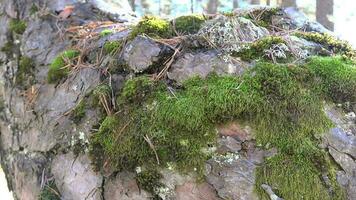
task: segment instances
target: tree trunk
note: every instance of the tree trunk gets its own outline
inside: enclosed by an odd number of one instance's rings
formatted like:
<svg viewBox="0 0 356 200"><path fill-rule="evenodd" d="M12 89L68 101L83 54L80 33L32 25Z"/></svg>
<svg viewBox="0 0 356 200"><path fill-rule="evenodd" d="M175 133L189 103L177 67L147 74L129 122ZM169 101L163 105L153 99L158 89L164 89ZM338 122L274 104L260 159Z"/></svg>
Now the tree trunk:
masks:
<svg viewBox="0 0 356 200"><path fill-rule="evenodd" d="M251 4L255 5L259 5L260 4L260 0L251 0Z"/></svg>
<svg viewBox="0 0 356 200"><path fill-rule="evenodd" d="M133 11L135 11L135 0L129 0L130 5Z"/></svg>
<svg viewBox="0 0 356 200"><path fill-rule="evenodd" d="M282 0L282 2L281 6L284 7L297 7L297 5L296 0Z"/></svg>
<svg viewBox="0 0 356 200"><path fill-rule="evenodd" d="M210 14L215 14L217 13L217 9L219 4L219 1L217 0L209 0L207 6L207 13Z"/></svg>
<svg viewBox="0 0 356 200"><path fill-rule="evenodd" d="M334 30L334 23L329 19L331 18L328 18L333 16L333 0L317 0L316 3L316 20L328 29L332 31Z"/></svg>
<svg viewBox="0 0 356 200"><path fill-rule="evenodd" d="M233 0L233 8L235 9L239 7L238 2L238 0Z"/></svg>

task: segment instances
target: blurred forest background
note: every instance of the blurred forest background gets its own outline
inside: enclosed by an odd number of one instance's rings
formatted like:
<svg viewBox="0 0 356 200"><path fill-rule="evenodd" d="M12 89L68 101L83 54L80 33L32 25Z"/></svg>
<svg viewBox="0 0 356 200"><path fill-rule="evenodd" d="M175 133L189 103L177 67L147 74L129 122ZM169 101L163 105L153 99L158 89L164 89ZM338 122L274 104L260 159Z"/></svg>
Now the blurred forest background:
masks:
<svg viewBox="0 0 356 200"><path fill-rule="evenodd" d="M206 13L213 14L219 12L228 12L238 8L245 8L251 6L259 6L257 5L268 6L297 7L303 11L310 19L315 20L322 24L330 30L334 31L336 35L342 39L347 40L356 47L356 1L354 0L128 0L130 5L137 15L141 16L149 14L169 18L191 13Z"/></svg>

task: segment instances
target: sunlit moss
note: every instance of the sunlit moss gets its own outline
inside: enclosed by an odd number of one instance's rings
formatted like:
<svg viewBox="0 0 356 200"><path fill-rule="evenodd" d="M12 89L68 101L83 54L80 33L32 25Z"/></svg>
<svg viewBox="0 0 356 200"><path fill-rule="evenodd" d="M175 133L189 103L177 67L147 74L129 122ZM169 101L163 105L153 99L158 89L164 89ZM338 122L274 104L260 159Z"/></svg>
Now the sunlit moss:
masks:
<svg viewBox="0 0 356 200"><path fill-rule="evenodd" d="M49 83L56 83L69 74L70 70L70 66L68 66L69 62L76 58L78 55L79 57L79 51L75 50L68 50L66 51L65 51L59 55L54 59L49 67L49 69L47 79Z"/></svg>
<svg viewBox="0 0 356 200"><path fill-rule="evenodd" d="M100 36L103 37L110 35L114 32L113 31L109 29L104 29L104 30L100 32Z"/></svg>
<svg viewBox="0 0 356 200"><path fill-rule="evenodd" d="M105 53L110 54L112 54L117 53L120 48L121 46L122 48L122 42L120 41L107 41L109 42L105 42L104 46L103 46Z"/></svg>
<svg viewBox="0 0 356 200"><path fill-rule="evenodd" d="M172 30L169 22L163 19L161 19L157 17L150 16L146 16L141 19L141 20L137 25L132 28L132 31L130 37L132 39L135 37L139 35L145 34L151 37L168 38L172 36Z"/></svg>

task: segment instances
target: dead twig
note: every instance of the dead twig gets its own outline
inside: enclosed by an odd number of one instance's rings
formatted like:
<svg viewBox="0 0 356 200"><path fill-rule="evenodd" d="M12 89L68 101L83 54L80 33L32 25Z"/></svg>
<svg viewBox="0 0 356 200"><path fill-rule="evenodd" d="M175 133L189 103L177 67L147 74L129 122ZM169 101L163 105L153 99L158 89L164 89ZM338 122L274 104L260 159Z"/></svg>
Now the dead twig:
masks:
<svg viewBox="0 0 356 200"><path fill-rule="evenodd" d="M153 151L155 153L156 161L157 159L157 164L160 165L160 163L158 155L156 151L155 147L148 136L149 135L145 135L144 137L143 135L144 140L148 143L150 147Z"/></svg>

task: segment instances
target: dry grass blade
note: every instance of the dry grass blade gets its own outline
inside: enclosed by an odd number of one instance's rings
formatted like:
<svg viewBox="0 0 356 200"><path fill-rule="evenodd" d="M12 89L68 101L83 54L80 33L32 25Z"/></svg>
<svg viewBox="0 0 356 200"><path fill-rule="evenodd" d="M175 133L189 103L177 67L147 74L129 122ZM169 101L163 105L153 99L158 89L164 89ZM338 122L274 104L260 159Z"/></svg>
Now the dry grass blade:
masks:
<svg viewBox="0 0 356 200"><path fill-rule="evenodd" d="M157 153L155 147L148 136L149 135L145 135L144 137L143 135L144 140L148 143L151 149L152 149L155 154L155 155L157 162L158 166L160 163L159 158Z"/></svg>

